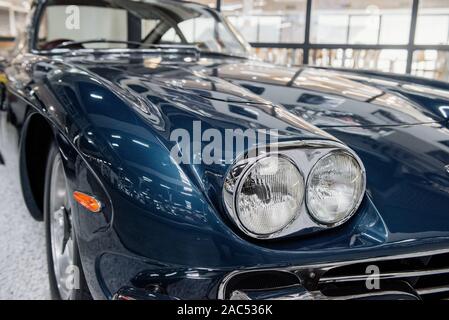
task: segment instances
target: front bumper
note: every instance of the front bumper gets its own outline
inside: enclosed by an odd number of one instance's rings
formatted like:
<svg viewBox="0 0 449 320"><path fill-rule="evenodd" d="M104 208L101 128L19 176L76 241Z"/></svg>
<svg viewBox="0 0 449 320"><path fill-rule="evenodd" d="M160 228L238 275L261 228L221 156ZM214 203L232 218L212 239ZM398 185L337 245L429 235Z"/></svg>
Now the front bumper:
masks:
<svg viewBox="0 0 449 320"><path fill-rule="evenodd" d="M119 300L142 299L152 300L161 299L220 299L245 300L399 300L449 299L449 249L426 252L325 264L277 268L236 270L228 273L206 269L166 270L159 272L141 273L132 281L133 285L124 287L117 291L113 298Z"/></svg>

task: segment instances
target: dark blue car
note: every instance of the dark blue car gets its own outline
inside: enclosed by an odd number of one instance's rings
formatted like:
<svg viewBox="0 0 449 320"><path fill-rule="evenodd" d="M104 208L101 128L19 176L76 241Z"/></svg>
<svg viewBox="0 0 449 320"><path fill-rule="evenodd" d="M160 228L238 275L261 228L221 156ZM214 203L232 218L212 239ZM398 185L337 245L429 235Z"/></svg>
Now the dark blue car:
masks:
<svg viewBox="0 0 449 320"><path fill-rule="evenodd" d="M51 289L54 298L67 299L401 299L405 300L449 298L449 85L442 82L362 71L274 66L254 59L241 35L217 12L203 5L169 0L38 0L33 3L26 28L10 55L0 61L0 161L16 173L31 217L45 223Z"/></svg>

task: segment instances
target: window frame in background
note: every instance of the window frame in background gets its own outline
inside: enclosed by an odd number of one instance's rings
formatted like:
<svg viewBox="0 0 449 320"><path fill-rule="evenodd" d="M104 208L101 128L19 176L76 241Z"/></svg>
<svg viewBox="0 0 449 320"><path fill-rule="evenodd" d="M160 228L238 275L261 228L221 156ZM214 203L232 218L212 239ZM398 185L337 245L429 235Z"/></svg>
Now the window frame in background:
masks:
<svg viewBox="0 0 449 320"><path fill-rule="evenodd" d="M310 54L319 50L354 50L375 51L390 50L405 51L407 55L405 70L405 74L412 74L412 72L419 74L419 70L413 70L414 63L413 59L415 54L428 50L432 50L438 52L442 52L449 55L449 42L446 44L418 44L414 41L417 30L418 18L420 3L426 0L412 0L411 7L411 14L409 32L406 43L401 44L383 44L379 42L372 44L352 44L348 42L344 43L313 43L311 40L311 29L313 2L314 0L306 0L305 27L304 42L300 43L270 42L250 42L252 47L258 49L283 49L300 50L302 58L302 64L307 65L310 60ZM220 11L222 6L223 0L216 0L215 8ZM294 51L291 55L295 55Z"/></svg>
<svg viewBox="0 0 449 320"><path fill-rule="evenodd" d="M424 75L428 71L425 66L422 71L420 68L421 61L414 61L414 57L423 56L428 56L433 54L449 56L449 41L445 44L419 44L416 40L420 4L424 7L425 0L411 0L411 12L409 32L406 43L398 44L383 44L379 42L371 44L352 44L346 41L345 43L314 43L311 38L312 31L311 26L313 20L312 13L314 0L303 0L306 2L304 31L303 42L250 42L251 46L257 50L269 55L275 55L269 50L274 50L282 49L288 56L295 57L291 60L295 65L298 64L308 65L310 61L311 55L320 50L326 51L341 50L344 52L351 50L368 53L376 50L380 53L384 51L406 51L405 74L413 74ZM210 1L218 11L221 11L224 0ZM0 34L0 44L2 43L14 41L14 36L2 37ZM449 80L449 74L445 77ZM423 12L423 17L427 14ZM206 1L199 1L203 3Z"/></svg>

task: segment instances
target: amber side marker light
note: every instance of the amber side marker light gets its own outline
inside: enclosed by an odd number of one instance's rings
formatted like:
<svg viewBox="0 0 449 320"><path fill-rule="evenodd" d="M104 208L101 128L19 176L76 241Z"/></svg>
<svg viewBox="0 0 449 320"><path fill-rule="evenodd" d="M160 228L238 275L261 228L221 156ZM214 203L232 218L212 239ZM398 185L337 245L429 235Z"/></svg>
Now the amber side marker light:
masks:
<svg viewBox="0 0 449 320"><path fill-rule="evenodd" d="M97 213L101 211L102 207L101 202L98 201L98 200L91 196L81 192L75 191L73 194L74 199L81 205L88 210L94 213Z"/></svg>

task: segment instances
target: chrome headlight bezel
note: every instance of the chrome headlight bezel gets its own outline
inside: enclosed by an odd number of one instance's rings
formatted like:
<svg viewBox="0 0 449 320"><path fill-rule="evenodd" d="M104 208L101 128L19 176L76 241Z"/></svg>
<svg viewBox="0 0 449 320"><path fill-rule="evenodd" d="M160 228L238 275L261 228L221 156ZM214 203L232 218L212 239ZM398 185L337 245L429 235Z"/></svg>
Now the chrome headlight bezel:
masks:
<svg viewBox="0 0 449 320"><path fill-rule="evenodd" d="M279 143L272 148L271 146L265 146L262 152L252 150L248 153L239 157L229 169L223 187L223 206L234 224L245 234L253 238L260 239L268 239L281 238L295 234L308 234L322 230L333 228L345 223L356 213L362 202L365 194L366 184L366 173L362 162L358 156L353 151L343 144L335 141L319 140L306 140L306 141ZM250 231L240 222L237 204L237 194L240 192L242 185L251 169L259 160L271 156L281 157L289 160L298 170L302 176L305 188L303 199L295 219L281 230L270 234L256 234ZM319 161L333 152L343 152L354 158L360 167L363 181L363 190L353 210L344 219L333 224L327 224L321 223L314 218L307 207L307 191L310 174L315 166Z"/></svg>

